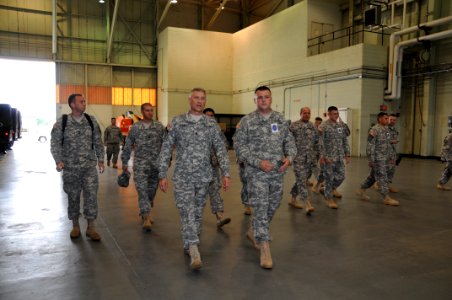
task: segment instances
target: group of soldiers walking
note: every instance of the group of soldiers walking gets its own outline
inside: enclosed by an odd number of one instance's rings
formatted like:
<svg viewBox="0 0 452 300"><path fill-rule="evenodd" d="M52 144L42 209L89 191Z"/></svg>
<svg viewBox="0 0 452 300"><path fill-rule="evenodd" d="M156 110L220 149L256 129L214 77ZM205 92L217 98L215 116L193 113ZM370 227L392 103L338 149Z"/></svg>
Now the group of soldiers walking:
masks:
<svg viewBox="0 0 452 300"><path fill-rule="evenodd" d="M304 106L300 112L301 120L291 123L285 119L282 114L271 109L272 95L269 87L261 86L256 89L254 95L256 110L242 118L233 137L242 186L241 199L245 207L245 215L253 215L246 236L260 253L260 267L270 269L274 266L270 250L270 224L281 202L283 194L283 178L288 167L293 164L296 181L292 189L289 204L295 208L304 208L308 216L315 211L310 200L308 185L313 172L316 178L312 192L323 192L328 208L338 209L335 199L343 196L337 190L345 178L345 163L350 163L350 149L347 139L351 131L340 118L338 108L333 106L328 107L328 119L323 121L316 117L316 124L310 122L311 110ZM184 253L190 256L190 268L197 269L203 267L199 248L203 211L208 197L210 197L212 212L216 217L218 229L232 221L224 216L224 205L220 193L221 185L226 192L230 185L229 160L225 138L214 118L214 111L206 108L206 91L201 88L193 88L188 97L189 111L174 118L165 129L160 122L153 120L153 106L148 103L141 105L143 119L133 125L126 140L121 157L123 172L129 172L129 161L134 151L133 174L138 197L139 213L142 219L142 228L147 231L154 225L150 214L158 187L163 193L169 190L168 171L175 150L175 165L172 179L175 202L180 214L182 238ZM102 238L96 230L98 177L96 166L103 172L105 152L99 125L93 116L85 114L86 104L84 97L79 94L72 94L68 100L72 113L57 120L51 134L51 149L58 171L63 171L63 188L68 196L68 217L74 223L69 237L78 238L81 234L79 221L80 213L80 197L83 192L83 213L88 222L86 236L97 242ZM396 154L397 132L393 127L395 123L386 113L379 113L378 123L369 130L367 151L370 173L356 193L363 199L370 199L364 191L376 183L386 205L396 206L400 203L388 195L396 190L389 185L394 175ZM116 168L119 150L120 131L115 128L113 117L112 124L105 130L104 143L107 147L107 164ZM437 189L450 190L445 185L452 173L452 134L445 138L442 157L448 163Z"/></svg>

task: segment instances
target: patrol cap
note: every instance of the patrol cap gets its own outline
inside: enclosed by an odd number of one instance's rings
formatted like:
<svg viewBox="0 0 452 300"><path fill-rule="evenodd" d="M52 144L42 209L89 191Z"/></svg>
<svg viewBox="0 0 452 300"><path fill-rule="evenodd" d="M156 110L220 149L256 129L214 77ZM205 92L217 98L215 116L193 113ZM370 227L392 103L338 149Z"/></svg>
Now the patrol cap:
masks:
<svg viewBox="0 0 452 300"><path fill-rule="evenodd" d="M130 174L129 172L124 172L118 176L117 181L117 182L120 187L127 187L129 186Z"/></svg>

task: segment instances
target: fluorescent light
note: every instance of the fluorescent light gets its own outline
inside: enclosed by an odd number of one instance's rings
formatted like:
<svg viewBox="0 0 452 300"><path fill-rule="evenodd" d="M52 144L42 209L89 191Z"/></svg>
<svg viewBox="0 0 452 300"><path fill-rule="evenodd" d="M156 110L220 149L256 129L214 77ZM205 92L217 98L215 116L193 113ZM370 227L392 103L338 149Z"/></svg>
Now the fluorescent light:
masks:
<svg viewBox="0 0 452 300"><path fill-rule="evenodd" d="M99 4L100 2L102 4L106 2L103 0L99 0Z"/></svg>
<svg viewBox="0 0 452 300"><path fill-rule="evenodd" d="M171 0L172 5L173 4L175 4L179 1L175 0Z"/></svg>

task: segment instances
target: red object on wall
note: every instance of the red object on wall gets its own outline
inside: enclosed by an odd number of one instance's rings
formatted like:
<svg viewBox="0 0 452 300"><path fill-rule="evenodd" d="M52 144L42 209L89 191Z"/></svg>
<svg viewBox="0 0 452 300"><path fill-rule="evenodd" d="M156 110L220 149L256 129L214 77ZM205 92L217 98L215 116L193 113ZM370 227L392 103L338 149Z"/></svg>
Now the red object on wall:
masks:
<svg viewBox="0 0 452 300"><path fill-rule="evenodd" d="M387 106L385 105L380 105L380 111L384 112L387 111Z"/></svg>

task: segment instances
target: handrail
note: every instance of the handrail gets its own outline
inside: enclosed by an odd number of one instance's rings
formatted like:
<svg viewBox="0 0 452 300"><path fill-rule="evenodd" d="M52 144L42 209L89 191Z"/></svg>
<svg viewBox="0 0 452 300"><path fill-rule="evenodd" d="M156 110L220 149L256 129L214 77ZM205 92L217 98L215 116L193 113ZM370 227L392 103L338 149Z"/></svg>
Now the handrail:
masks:
<svg viewBox="0 0 452 300"><path fill-rule="evenodd" d="M382 26L380 31L376 31L367 29L361 26L349 26L315 37L308 39L308 49L318 47L317 53L310 54L315 55L339 49L362 43L364 42L364 38L366 33L375 34L381 36L381 44L384 45L384 38L391 35L389 33L385 33ZM332 49L321 49L320 47L325 44L334 43L334 41L344 41L345 38L348 38L348 43L339 46L334 44L333 45ZM358 38L358 40L355 39Z"/></svg>

